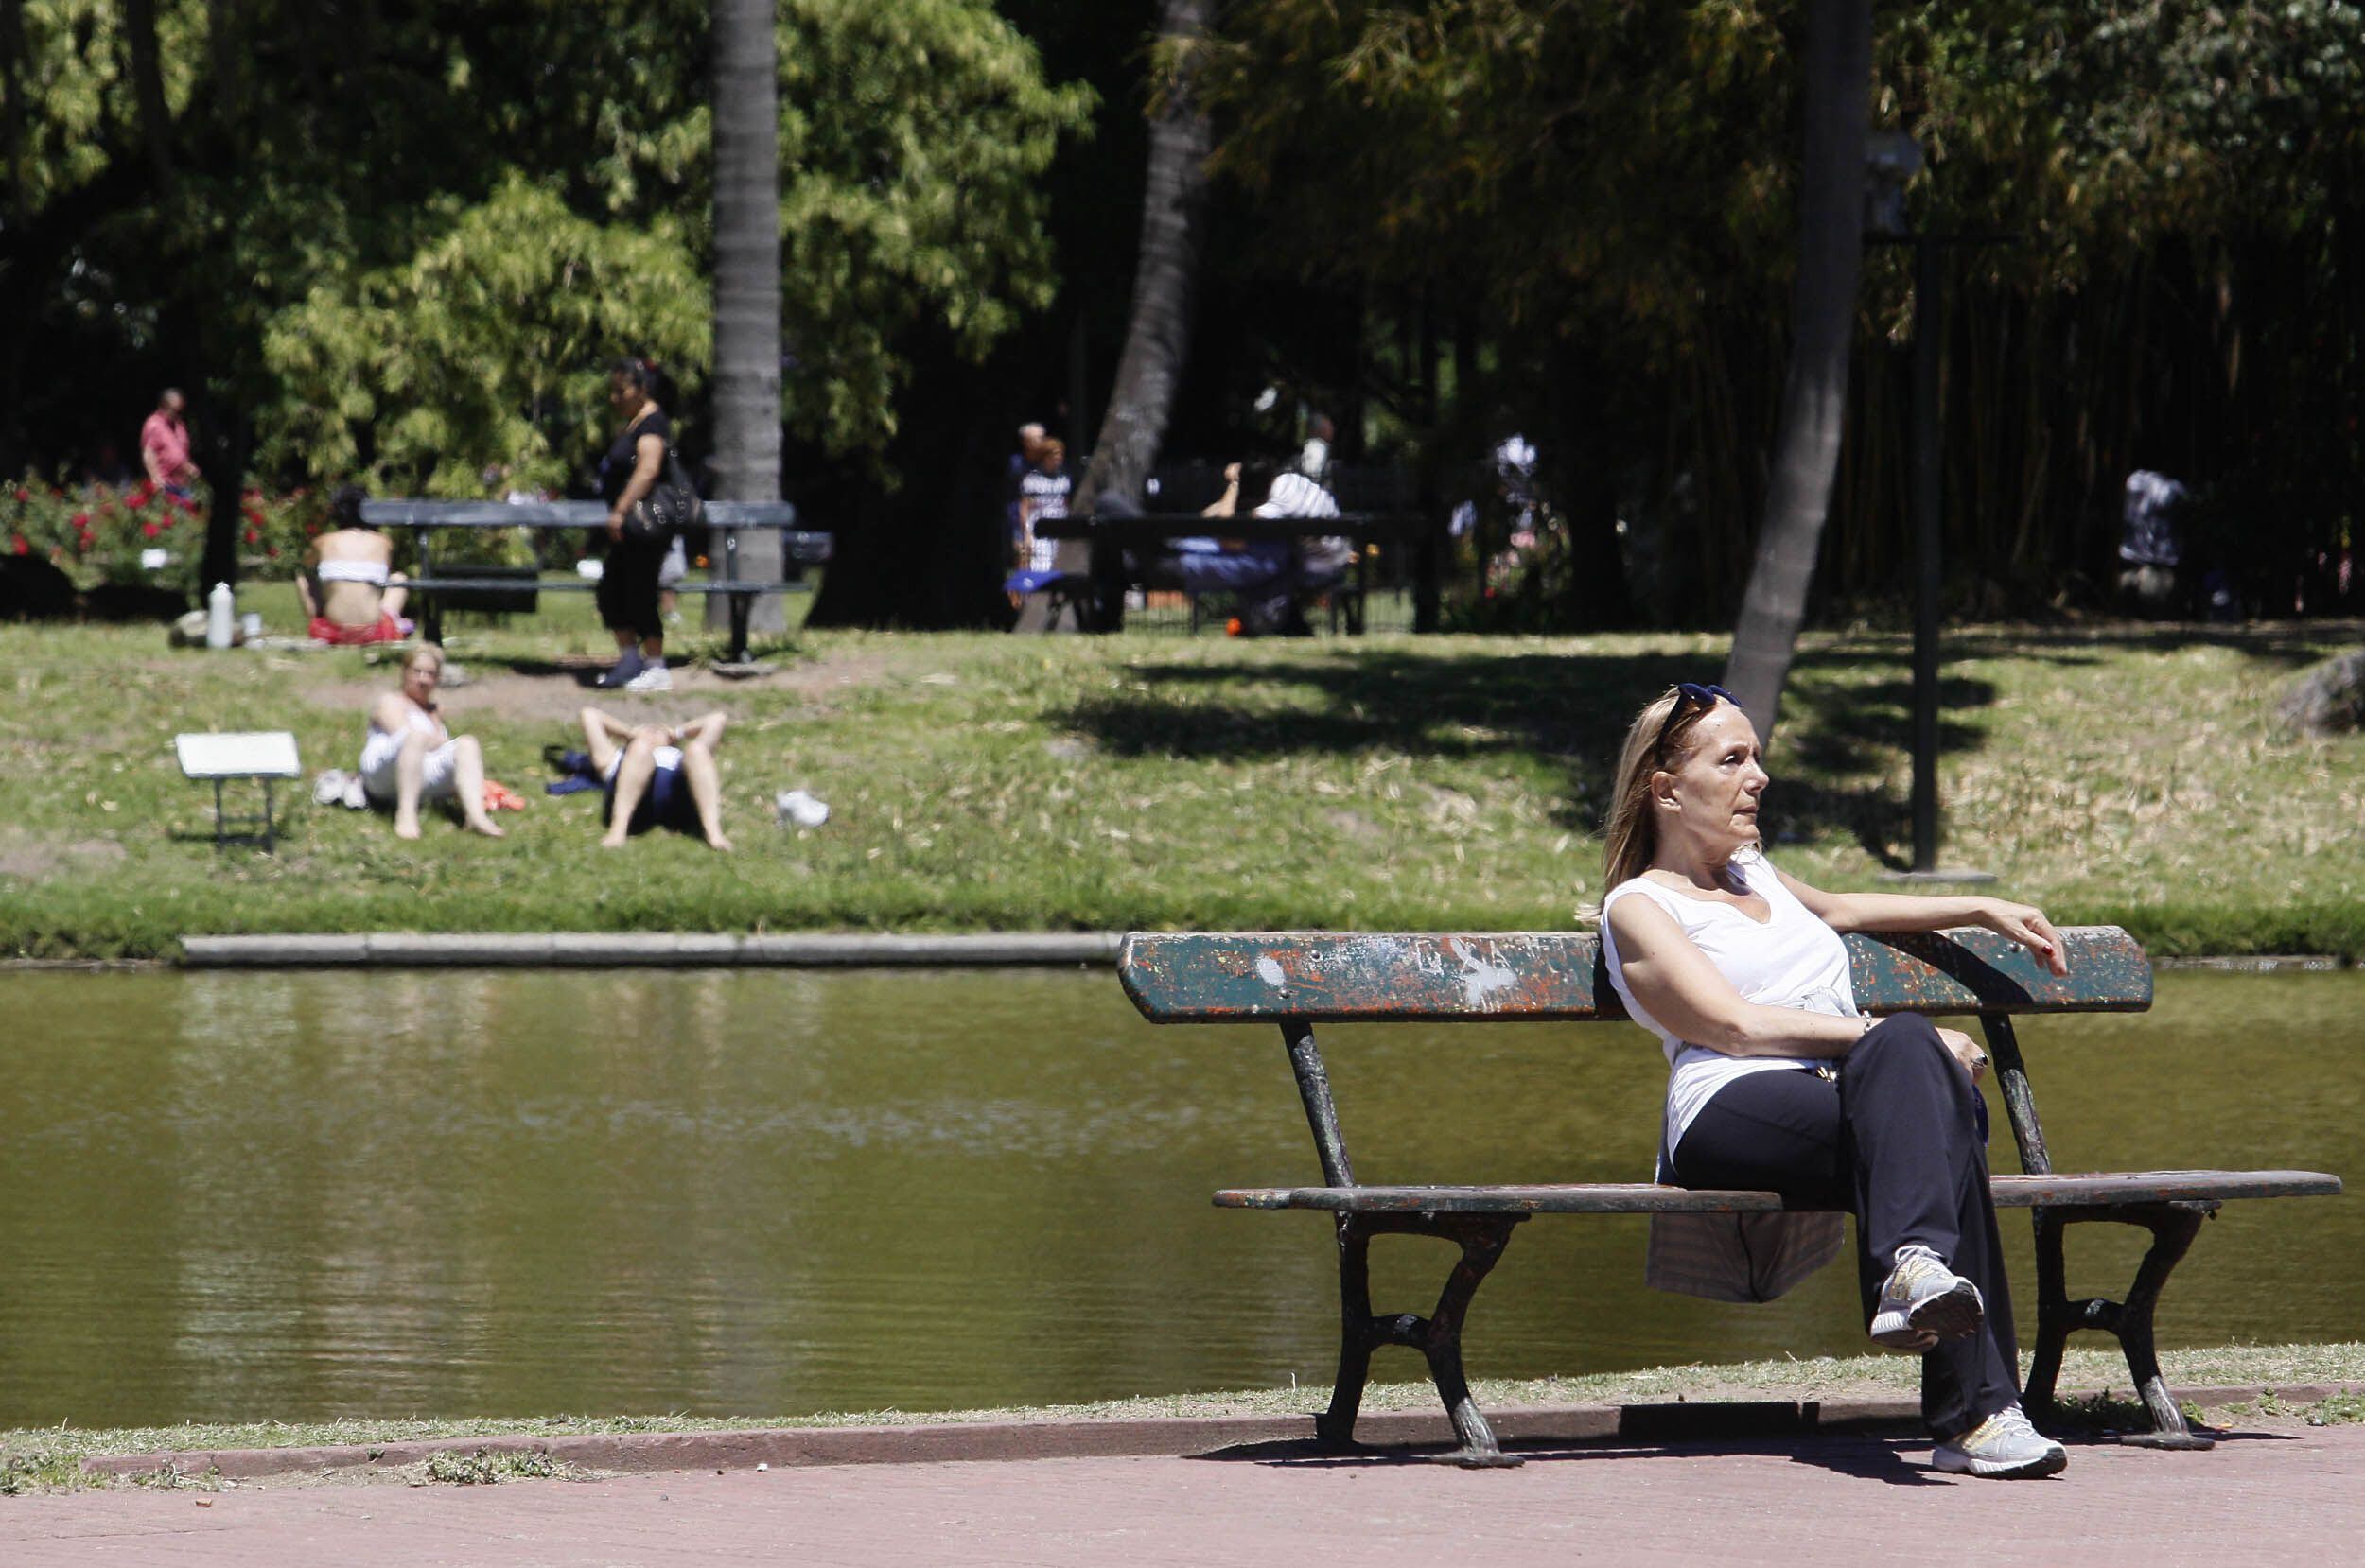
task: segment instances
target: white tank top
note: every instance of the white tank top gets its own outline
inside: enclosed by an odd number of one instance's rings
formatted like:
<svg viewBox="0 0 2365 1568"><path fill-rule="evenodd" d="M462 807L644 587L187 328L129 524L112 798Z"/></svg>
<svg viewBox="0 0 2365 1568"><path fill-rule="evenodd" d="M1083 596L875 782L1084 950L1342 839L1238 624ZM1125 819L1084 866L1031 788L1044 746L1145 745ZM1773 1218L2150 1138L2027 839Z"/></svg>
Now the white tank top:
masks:
<svg viewBox="0 0 2365 1568"><path fill-rule="evenodd" d="M1736 853L1729 866L1743 888L1764 898L1771 913L1763 923L1731 904L1691 897L1645 878L1633 878L1611 890L1603 900L1603 949L1613 987L1634 1019L1659 1037L1671 1069L1666 1106L1666 1148L1672 1152L1701 1107L1726 1084L1749 1072L1773 1070L1813 1070L1831 1065L1829 1060L1730 1055L1679 1039L1637 1003L1625 981L1606 915L1620 897L1641 893L1665 910L1743 998L1752 1002L1841 1016L1856 1016L1847 948L1838 934L1790 893L1758 849Z"/></svg>

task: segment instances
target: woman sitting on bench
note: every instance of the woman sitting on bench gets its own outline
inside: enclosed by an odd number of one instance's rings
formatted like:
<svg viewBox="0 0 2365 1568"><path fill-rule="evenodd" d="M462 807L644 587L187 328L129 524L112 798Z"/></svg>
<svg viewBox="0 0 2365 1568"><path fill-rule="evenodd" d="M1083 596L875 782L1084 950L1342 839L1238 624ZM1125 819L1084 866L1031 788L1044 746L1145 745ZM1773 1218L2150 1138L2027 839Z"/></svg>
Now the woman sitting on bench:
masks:
<svg viewBox="0 0 2365 1568"><path fill-rule="evenodd" d="M1759 802L1768 781L1752 722L1723 688L1683 684L1645 706L1621 748L1608 829L1603 949L1613 985L1636 1020L1660 1037L1670 1066L1660 1177L1691 1189L1773 1191L1803 1206L1850 1211L1856 1218L1860 1287L1871 1338L1884 1347L1923 1352L1922 1402L1938 1470L1993 1478L2050 1475L2066 1466L2064 1449L2036 1433L2022 1411L2011 1307L1985 1160L1985 1106L1973 1081L1988 1061L1970 1037L1906 1013L1880 1020L1858 1014L1842 932L1920 932L1972 924L2024 945L2056 974L2067 973L2060 936L2036 908L1989 898L1822 893L1775 869L1759 847Z"/></svg>

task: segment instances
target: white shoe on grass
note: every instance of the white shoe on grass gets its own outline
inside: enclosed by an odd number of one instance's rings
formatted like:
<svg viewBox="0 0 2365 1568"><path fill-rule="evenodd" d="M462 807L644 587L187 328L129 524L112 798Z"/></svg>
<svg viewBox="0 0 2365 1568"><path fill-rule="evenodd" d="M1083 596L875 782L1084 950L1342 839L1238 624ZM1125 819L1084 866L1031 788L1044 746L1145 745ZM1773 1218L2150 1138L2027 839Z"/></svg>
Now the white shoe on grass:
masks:
<svg viewBox="0 0 2365 1568"><path fill-rule="evenodd" d="M662 660L648 663L625 684L624 690L637 693L668 692L674 688L670 671Z"/></svg>
<svg viewBox="0 0 2365 1568"><path fill-rule="evenodd" d="M1973 1428L1935 1446L1933 1463L1939 1472L1997 1479L2034 1478L2055 1474L2066 1468L2067 1455L2062 1445L2039 1434L2016 1403L1988 1417Z"/></svg>
<svg viewBox="0 0 2365 1568"><path fill-rule="evenodd" d="M1869 1333L1873 1342L1893 1350L1926 1350L1939 1339L1964 1337L1978 1331L1984 1322L1984 1303L1975 1284L1953 1273L1931 1248L1910 1244L1896 1250L1892 1271L1883 1286Z"/></svg>

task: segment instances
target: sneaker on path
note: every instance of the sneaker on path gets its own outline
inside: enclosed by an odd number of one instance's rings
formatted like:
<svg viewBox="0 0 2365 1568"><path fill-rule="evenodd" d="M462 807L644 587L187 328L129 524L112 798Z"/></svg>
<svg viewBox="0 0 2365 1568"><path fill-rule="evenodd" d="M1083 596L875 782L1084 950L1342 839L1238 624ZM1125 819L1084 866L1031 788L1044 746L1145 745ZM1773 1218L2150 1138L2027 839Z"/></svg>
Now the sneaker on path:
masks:
<svg viewBox="0 0 2365 1568"><path fill-rule="evenodd" d="M1911 1244L1897 1250L1891 1273L1883 1283L1869 1332L1873 1341L1886 1348L1924 1351L1939 1339L1963 1337L1978 1331L1984 1320L1984 1303L1974 1283L1953 1273L1932 1249Z"/></svg>
<svg viewBox="0 0 2365 1568"><path fill-rule="evenodd" d="M671 692L674 686L670 671L663 661L659 660L646 665L625 684L625 690L637 693Z"/></svg>
<svg viewBox="0 0 2365 1568"><path fill-rule="evenodd" d="M1973 1428L1936 1446L1933 1457L1935 1468L1941 1472L1988 1478L2035 1478L2058 1473L2066 1467L2067 1455L2062 1445L2039 1434L2017 1403L1992 1415Z"/></svg>
<svg viewBox="0 0 2365 1568"><path fill-rule="evenodd" d="M637 651L622 653L614 664L594 682L596 689L623 689L643 671L643 663Z"/></svg>

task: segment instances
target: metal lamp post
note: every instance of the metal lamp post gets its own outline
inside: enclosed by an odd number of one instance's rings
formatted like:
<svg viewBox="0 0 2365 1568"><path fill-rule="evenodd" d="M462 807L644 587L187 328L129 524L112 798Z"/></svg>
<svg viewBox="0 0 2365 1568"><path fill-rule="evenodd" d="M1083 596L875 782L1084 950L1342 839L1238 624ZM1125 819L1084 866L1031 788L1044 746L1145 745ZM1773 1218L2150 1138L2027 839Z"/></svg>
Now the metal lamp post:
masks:
<svg viewBox="0 0 2365 1568"><path fill-rule="evenodd" d="M1940 253L1949 237L1914 232L1905 213L1904 185L1925 166L1920 148L1908 134L1891 130L1868 139L1866 236L1872 242L1912 246L1915 270L1911 489L1916 548L1916 573L1911 799L1913 851L1911 870L1887 873L1884 880L1936 882L1992 882L1992 873L1937 869L1938 801L1937 797L1939 609L1942 573L1939 335L1942 318Z"/></svg>

